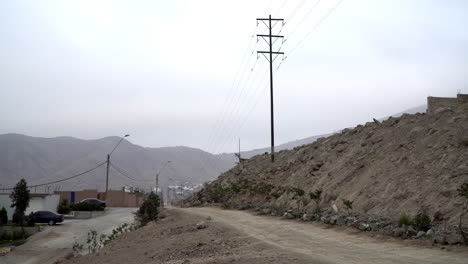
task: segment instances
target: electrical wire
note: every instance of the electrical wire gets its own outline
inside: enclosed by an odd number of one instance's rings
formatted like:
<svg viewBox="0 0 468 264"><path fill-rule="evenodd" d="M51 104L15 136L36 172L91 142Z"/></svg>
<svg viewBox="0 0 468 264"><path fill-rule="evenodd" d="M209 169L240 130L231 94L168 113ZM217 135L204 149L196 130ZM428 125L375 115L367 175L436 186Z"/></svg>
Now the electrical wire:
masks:
<svg viewBox="0 0 468 264"><path fill-rule="evenodd" d="M297 45L289 51L287 56L284 59L284 60L289 56L305 41L322 23L343 1L344 0L340 0L323 18L319 21L305 37L299 41Z"/></svg>
<svg viewBox="0 0 468 264"><path fill-rule="evenodd" d="M122 175L131 180L138 182L152 182L155 180L141 179L136 179L132 177L127 173L123 170L121 169L116 165L111 162L110 165L111 167Z"/></svg>
<svg viewBox="0 0 468 264"><path fill-rule="evenodd" d="M53 184L65 181L81 176L90 172L104 165L108 161L104 161L104 162L90 169L80 173L63 179L50 182L42 184L31 185L27 187L30 188L44 186ZM2 190L12 190L15 188L13 187L11 188L2 188Z"/></svg>

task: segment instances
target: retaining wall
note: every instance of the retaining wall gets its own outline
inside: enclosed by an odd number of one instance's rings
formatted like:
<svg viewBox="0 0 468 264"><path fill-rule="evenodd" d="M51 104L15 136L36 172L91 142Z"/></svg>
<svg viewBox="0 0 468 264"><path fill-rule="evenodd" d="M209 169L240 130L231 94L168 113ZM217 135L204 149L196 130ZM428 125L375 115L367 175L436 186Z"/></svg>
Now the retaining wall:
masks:
<svg viewBox="0 0 468 264"><path fill-rule="evenodd" d="M75 219L86 219L95 218L101 216L105 214L105 211L73 211L74 220Z"/></svg>

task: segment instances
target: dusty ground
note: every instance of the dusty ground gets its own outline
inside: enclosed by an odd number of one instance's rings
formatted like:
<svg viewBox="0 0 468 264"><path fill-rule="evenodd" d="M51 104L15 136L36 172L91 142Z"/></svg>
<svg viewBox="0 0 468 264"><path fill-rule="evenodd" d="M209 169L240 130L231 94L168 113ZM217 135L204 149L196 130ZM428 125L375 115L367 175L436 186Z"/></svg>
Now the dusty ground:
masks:
<svg viewBox="0 0 468 264"><path fill-rule="evenodd" d="M464 248L451 248L442 250L438 247L432 248L413 244L405 245L400 241L385 241L359 234L334 230L318 224L256 215L243 211L223 210L215 208L194 208L182 209L171 208L166 212L167 217L156 223L152 223L138 230L123 235L98 253L62 261L61 264L126 263L262 263L425 263L468 263L468 251ZM206 228L196 228L200 221L205 222Z"/></svg>
<svg viewBox="0 0 468 264"><path fill-rule="evenodd" d="M54 226L46 226L44 230L29 238L25 244L16 248L10 253L0 258L0 264L15 264L19 263L26 264L33 264L38 263L42 264L53 263L58 259L70 253L74 242L84 243L88 231L92 229L96 230L100 233L110 233L116 227L123 223L131 223L134 219L132 212L136 210L135 208L107 208L104 215L96 218L84 220L65 220L62 224L58 224Z"/></svg>

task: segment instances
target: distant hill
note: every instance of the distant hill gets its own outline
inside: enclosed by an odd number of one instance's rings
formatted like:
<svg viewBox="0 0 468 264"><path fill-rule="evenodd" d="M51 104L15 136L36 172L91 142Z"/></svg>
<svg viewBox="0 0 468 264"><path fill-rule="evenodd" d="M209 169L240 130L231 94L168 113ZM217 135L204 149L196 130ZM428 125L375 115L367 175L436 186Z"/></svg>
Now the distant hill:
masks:
<svg viewBox="0 0 468 264"><path fill-rule="evenodd" d="M31 137L17 134L5 134L0 136L0 148L2 152L0 156L0 173L1 183L0 188L11 187L21 178L25 178L30 185L45 183L71 176L96 166L106 160L106 156L119 141L120 137L110 137L94 140L85 140L68 137L46 138ZM110 188L116 189L125 186L138 186L148 189L154 185L155 174L167 160L172 161L160 174L160 185L165 186L181 182L202 183L216 178L220 173L232 167L232 162L195 148L183 147L147 148L135 145L125 139L111 157L111 162L135 180L130 179L111 168L110 173ZM50 186L50 191L58 188L71 190L88 188L104 190L106 170L104 165L88 174L60 183ZM37 191L45 191L44 186Z"/></svg>
<svg viewBox="0 0 468 264"><path fill-rule="evenodd" d="M93 140L84 140L71 137L40 138L16 134L5 134L0 136L0 188L11 187L21 178L25 178L30 185L45 183L71 176L93 167L105 161L107 153L115 146L120 139L119 137L109 137ZM199 149L180 146L176 147L148 148L135 145L125 139L111 157L111 161L119 168L129 174L132 179L127 178L111 168L110 173L110 188L116 189L125 186L138 186L148 189L154 185L155 174L167 160L172 162L160 174L160 186L189 182L196 184L214 180L222 173L235 166L236 158L234 153L226 153L215 155ZM90 188L103 190L105 186L105 179L106 167L102 166L88 174L58 184L50 185L50 191L58 188L72 190ZM312 143L319 139L339 132L313 136L285 143L275 147L276 151L291 149L303 145ZM241 152L242 158L248 158L271 151L269 147ZM405 113L413 114L419 112L425 112L427 106L423 105L392 115L394 117L398 117ZM44 191L46 187L41 187L38 191ZM385 117L380 120L389 119Z"/></svg>

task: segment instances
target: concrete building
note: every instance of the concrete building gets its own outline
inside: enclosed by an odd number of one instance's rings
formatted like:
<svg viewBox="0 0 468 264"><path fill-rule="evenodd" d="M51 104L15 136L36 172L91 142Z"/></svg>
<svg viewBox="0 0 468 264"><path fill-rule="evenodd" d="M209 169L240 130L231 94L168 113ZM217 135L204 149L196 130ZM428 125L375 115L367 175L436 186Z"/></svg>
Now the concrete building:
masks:
<svg viewBox="0 0 468 264"><path fill-rule="evenodd" d="M73 203L77 203L87 198L96 198L101 200L105 200L108 207L139 207L143 202L145 198L145 195L137 190L133 192L133 187L129 192L124 188L121 190L109 190L107 195L107 199L105 199L105 192L99 192L96 190L70 191L59 191L55 193L60 195L60 199L68 199L69 202Z"/></svg>
<svg viewBox="0 0 468 264"><path fill-rule="evenodd" d="M60 199L60 195L50 194L30 194L31 199L30 200L29 207L26 209L25 214L29 214L30 212L41 211L47 211L56 212ZM4 206L7 211L9 220L11 220L15 209L11 207L12 202L10 196L9 198L10 193L0 193L0 209Z"/></svg>
<svg viewBox="0 0 468 264"><path fill-rule="evenodd" d="M468 103L468 94L458 94L456 98L437 97L433 97L429 96L427 99L427 113L429 114L434 113L437 109L442 108L449 108L454 109L458 107L459 105L463 104Z"/></svg>

